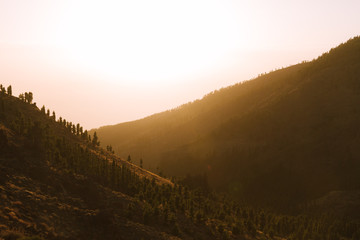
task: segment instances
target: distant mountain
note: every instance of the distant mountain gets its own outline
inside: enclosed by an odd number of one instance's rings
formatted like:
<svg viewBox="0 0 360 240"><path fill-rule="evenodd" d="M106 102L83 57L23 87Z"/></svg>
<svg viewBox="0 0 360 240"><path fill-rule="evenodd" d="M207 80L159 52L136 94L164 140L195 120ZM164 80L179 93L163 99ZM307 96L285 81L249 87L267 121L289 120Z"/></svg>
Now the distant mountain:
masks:
<svg viewBox="0 0 360 240"><path fill-rule="evenodd" d="M125 158L129 153L134 160L143 159L145 167L154 170L158 168L169 176L183 176L187 174L206 174L211 187L228 192L239 198L248 200L254 203L265 204L282 208L289 208L301 205L322 197L333 191L360 191L360 41L360 37L355 37L310 62L306 62L259 76L258 78L231 86L211 93L198 100L181 106L175 109L150 116L141 120L102 127L96 130L104 145L112 144L116 152Z"/></svg>

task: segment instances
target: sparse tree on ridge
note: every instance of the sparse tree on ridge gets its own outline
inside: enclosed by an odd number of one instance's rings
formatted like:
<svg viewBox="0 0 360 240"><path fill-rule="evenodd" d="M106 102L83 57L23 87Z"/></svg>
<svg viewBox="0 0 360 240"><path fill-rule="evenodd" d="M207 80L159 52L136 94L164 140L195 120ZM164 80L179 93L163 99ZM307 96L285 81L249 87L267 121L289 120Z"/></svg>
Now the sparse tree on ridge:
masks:
<svg viewBox="0 0 360 240"><path fill-rule="evenodd" d="M95 131L93 135L92 144L95 146L99 146L100 144L99 140L98 142L98 137L96 132Z"/></svg>
<svg viewBox="0 0 360 240"><path fill-rule="evenodd" d="M9 96L12 96L12 87L10 84L7 89L7 92Z"/></svg>
<svg viewBox="0 0 360 240"><path fill-rule="evenodd" d="M21 101L25 101L25 97L24 94L19 94L19 98Z"/></svg>
<svg viewBox="0 0 360 240"><path fill-rule="evenodd" d="M31 104L33 100L33 94L34 93L30 92L28 94L28 103L30 103Z"/></svg>
<svg viewBox="0 0 360 240"><path fill-rule="evenodd" d="M31 92L25 92L24 94L20 94L19 97L19 99L30 104L32 103L33 99L33 93Z"/></svg>
<svg viewBox="0 0 360 240"><path fill-rule="evenodd" d="M81 124L77 123L76 128L76 135L80 135L80 125Z"/></svg>
<svg viewBox="0 0 360 240"><path fill-rule="evenodd" d="M82 137L84 140L88 140L88 132L86 129L82 135Z"/></svg>
<svg viewBox="0 0 360 240"><path fill-rule="evenodd" d="M0 87L1 93L1 94L5 95L6 93L6 91L5 86L4 88L2 84Z"/></svg>
<svg viewBox="0 0 360 240"><path fill-rule="evenodd" d="M106 150L112 153L114 153L113 149L111 145L107 145L106 149L108 149Z"/></svg>

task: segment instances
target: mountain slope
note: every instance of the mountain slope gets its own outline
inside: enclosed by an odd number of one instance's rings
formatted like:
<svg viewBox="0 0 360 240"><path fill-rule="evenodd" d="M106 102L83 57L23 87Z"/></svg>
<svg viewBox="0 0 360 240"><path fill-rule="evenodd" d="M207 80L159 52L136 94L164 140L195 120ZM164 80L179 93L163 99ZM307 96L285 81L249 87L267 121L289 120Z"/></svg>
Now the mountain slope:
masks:
<svg viewBox="0 0 360 240"><path fill-rule="evenodd" d="M36 235L49 239L179 239L167 231L166 227L162 229L145 224L142 219L142 210L147 205L134 198L135 189L132 184L140 185L147 182L162 186L173 186L170 181L151 173L93 146L83 137L85 133L73 133L71 124L64 122L56 122L53 117L44 114L36 106L7 95L2 91L0 95L0 220L0 239L16 239L24 235ZM109 170L110 165L112 170L121 175L121 181L112 174L103 172ZM124 174L120 173L116 170L121 170Z"/></svg>
<svg viewBox="0 0 360 240"><path fill-rule="evenodd" d="M205 177L189 177L180 182L172 182L120 158L111 152L100 148L96 134L90 136L81 126L57 117L44 107L40 111L32 101L33 97L32 93L21 94L18 98L11 96L11 86L7 90L0 84L0 239L9 240L76 239L269 239L360 239L360 223L356 219L344 214L353 211L357 206L359 194L342 191L333 191L310 204L296 208L300 214L284 215L266 208L254 208L243 202L234 201L226 195L220 195L207 189ZM211 135L220 144L230 137L225 134L220 136L214 130L207 138L200 138L193 143L179 149L175 148L167 154L191 153L193 146L207 145ZM336 204L339 208L337 215L329 215L327 206ZM212 175L225 173L221 167L217 171L207 168ZM345 197L350 204L344 205L342 201Z"/></svg>
<svg viewBox="0 0 360 240"><path fill-rule="evenodd" d="M0 239L37 239L181 239L201 238L206 239L219 239L222 235L215 229L222 221L213 224L214 230L209 229L205 220L211 215L200 215L195 222L192 214L200 214L199 205L195 200L195 193L121 159L109 152L97 147L96 141L90 141L86 132L80 127L60 118L57 121L54 115L46 114L45 110L40 110L28 99L21 99L8 95L1 85L0 96ZM219 206L225 204L208 199L209 208L219 209ZM245 229L240 235L228 234L231 239L248 238ZM174 207L175 203L183 207L178 209ZM199 192L196 196L202 196Z"/></svg>
<svg viewBox="0 0 360 240"><path fill-rule="evenodd" d="M216 188L229 191L236 196L257 202L284 207L300 204L320 197L333 190L354 191L359 190L360 152L358 147L360 143L360 104L360 37L355 37L313 61L300 64L263 75L255 79L213 92L202 99L182 106L176 109L151 116L137 121L96 129L104 144L112 144L119 154L125 156L129 154L135 159L143 158L146 167L154 169L158 166L168 174L178 175L206 173L211 185Z"/></svg>
<svg viewBox="0 0 360 240"><path fill-rule="evenodd" d="M290 216L276 214L268 210L258 209L232 201L224 195L219 195L204 189L193 189L199 179L187 180L186 185L172 182L120 158L110 152L98 147L98 140L95 134L91 137L81 127L61 118L57 118L43 107L40 111L32 101L32 93L21 94L19 98L14 97L0 85L0 240L81 239L237 239L280 239L308 236L310 231L315 236L339 235L349 238L360 234L358 221L344 219L340 222L331 217L321 215L311 218L315 225L309 225L303 216ZM348 227L345 231L340 227L343 223ZM302 226L299 230L294 226Z"/></svg>

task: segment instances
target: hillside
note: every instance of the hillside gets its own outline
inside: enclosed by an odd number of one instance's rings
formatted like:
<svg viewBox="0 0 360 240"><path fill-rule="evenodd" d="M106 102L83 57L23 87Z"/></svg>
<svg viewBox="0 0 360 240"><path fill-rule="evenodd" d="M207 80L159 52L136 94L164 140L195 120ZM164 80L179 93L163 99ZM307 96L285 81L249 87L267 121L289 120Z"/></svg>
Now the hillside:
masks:
<svg viewBox="0 0 360 240"><path fill-rule="evenodd" d="M321 214L313 216L278 214L267 209L257 209L243 203L234 202L226 196L204 189L195 188L204 180L195 178L180 182L172 182L120 158L109 151L99 147L99 140L95 134L91 135L79 125L58 117L43 107L38 110L31 93L20 94L19 98L12 96L11 86L7 90L0 84L0 240L10 240L115 239L240 239L244 240L257 239L301 239L313 236L317 238L341 236L345 239L356 239L360 234L360 223L350 219L333 217ZM320 201L335 201L330 197Z"/></svg>
<svg viewBox="0 0 360 240"><path fill-rule="evenodd" d="M61 118L56 119L55 112L51 115L49 110L45 113L45 108L39 109L32 102L32 94L28 93L17 98L12 96L1 85L0 96L0 239L10 240L19 239L181 239L220 239L224 233L231 239L246 238L253 239L260 234L253 231L250 238L247 230L238 223L239 231L231 233L233 224L217 219L215 210L222 209L227 204L214 199L209 199L200 206L199 199L203 200L206 196L183 187L123 160L111 153L99 148L95 137L91 138L81 127ZM237 219L233 212L226 215ZM203 213L202 207L207 207L207 214ZM218 225L223 229L217 232Z"/></svg>
<svg viewBox="0 0 360 240"><path fill-rule="evenodd" d="M320 198L334 191L355 192L360 190L360 152L359 148L360 142L360 73L360 37L355 37L310 62L306 62L259 76L258 78L231 86L208 94L204 98L168 111L139 120L100 128L96 130L104 145L111 144L117 153L124 157L129 154L136 160L143 159L145 167L154 170L158 168L166 174L173 176L183 176L187 174L206 174L210 184L213 188L228 192L238 198L283 209L290 209Z"/></svg>
<svg viewBox="0 0 360 240"><path fill-rule="evenodd" d="M340 191L334 191L305 206L301 206L299 214L282 214L267 208L255 208L245 202L237 202L225 195L210 191L207 187L206 177L202 176L189 177L180 181L170 181L120 158L111 151L99 147L99 140L95 133L90 135L79 124L75 124L55 115L43 107L38 110L31 93L20 94L19 98L12 96L11 85L6 89L0 85L0 240L35 240L48 239L52 240L73 239L205 239L272 239L276 240L295 239L360 239L360 221L342 213L351 212L357 206L359 194ZM339 213L334 216L324 211L335 204L339 207ZM345 197L350 204L342 204Z"/></svg>

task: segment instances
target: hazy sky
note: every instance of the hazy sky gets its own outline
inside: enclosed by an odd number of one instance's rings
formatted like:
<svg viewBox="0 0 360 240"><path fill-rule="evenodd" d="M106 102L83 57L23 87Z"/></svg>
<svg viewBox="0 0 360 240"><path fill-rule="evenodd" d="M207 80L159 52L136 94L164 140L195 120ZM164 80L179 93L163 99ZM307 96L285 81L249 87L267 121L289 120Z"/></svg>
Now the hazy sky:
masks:
<svg viewBox="0 0 360 240"><path fill-rule="evenodd" d="M173 108L186 102L194 100L213 90L255 77L260 73L283 67L316 57L350 38L360 34L360 0L304 0L300 1L286 0L223 0L213 1L181 0L177 1L167 0L90 1L62 0L0 0L0 83L7 85L11 84L16 95L26 91L32 91L39 107L44 105L71 122L79 122L87 129L141 118L154 113Z"/></svg>

